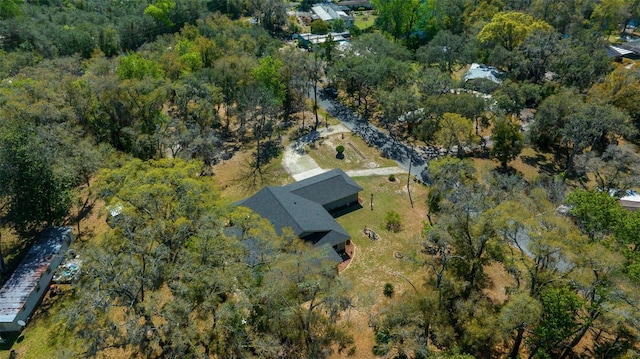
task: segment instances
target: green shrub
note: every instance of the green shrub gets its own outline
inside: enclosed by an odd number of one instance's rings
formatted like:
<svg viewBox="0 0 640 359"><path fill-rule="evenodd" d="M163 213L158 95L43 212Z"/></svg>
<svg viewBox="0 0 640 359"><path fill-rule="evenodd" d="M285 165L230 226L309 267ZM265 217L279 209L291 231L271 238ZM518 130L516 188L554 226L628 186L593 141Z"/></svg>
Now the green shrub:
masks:
<svg viewBox="0 0 640 359"><path fill-rule="evenodd" d="M386 227L386 228L391 231L395 233L396 233L402 230L401 218L400 214L392 210L388 212L387 213L385 217Z"/></svg>
<svg viewBox="0 0 640 359"><path fill-rule="evenodd" d="M388 177L388 180L392 182L395 182L396 178L394 174L390 174Z"/></svg>
<svg viewBox="0 0 640 359"><path fill-rule="evenodd" d="M343 145L338 145L336 148L337 153L341 154L342 153L344 152L345 148Z"/></svg>
<svg viewBox="0 0 640 359"><path fill-rule="evenodd" d="M395 291L393 284L389 283L385 283L383 289L383 293L386 297L390 298L394 295Z"/></svg>

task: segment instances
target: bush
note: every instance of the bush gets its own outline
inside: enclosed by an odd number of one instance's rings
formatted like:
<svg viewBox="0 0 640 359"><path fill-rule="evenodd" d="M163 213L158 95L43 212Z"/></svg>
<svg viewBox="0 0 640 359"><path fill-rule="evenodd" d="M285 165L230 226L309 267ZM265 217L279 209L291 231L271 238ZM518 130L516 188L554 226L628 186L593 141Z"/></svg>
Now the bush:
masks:
<svg viewBox="0 0 640 359"><path fill-rule="evenodd" d="M402 230L401 218L400 214L392 210L388 212L387 213L385 217L386 225L387 229L395 233L396 233Z"/></svg>
<svg viewBox="0 0 640 359"><path fill-rule="evenodd" d="M338 145L336 148L337 153L341 154L342 153L344 152L345 148L343 145Z"/></svg>
<svg viewBox="0 0 640 359"><path fill-rule="evenodd" d="M311 24L311 33L313 34L317 34L321 35L326 34L329 32L329 24L326 22L320 19L315 19Z"/></svg>
<svg viewBox="0 0 640 359"><path fill-rule="evenodd" d="M462 87L465 89L471 90L479 92L486 94L491 94L499 88L499 85L487 79L472 79L462 83Z"/></svg>
<svg viewBox="0 0 640 359"><path fill-rule="evenodd" d="M394 294L395 290L393 284L389 283L386 283L384 284L383 293L386 297L391 298Z"/></svg>
<svg viewBox="0 0 640 359"><path fill-rule="evenodd" d="M394 174L390 174L388 178L389 181L394 182L395 182L396 178Z"/></svg>

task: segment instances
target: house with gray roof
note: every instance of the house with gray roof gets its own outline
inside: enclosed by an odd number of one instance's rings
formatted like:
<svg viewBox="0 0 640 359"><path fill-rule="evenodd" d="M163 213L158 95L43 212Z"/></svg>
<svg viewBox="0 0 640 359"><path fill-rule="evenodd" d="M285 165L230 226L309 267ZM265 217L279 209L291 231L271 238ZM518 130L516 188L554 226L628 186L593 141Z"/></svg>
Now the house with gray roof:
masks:
<svg viewBox="0 0 640 359"><path fill-rule="evenodd" d="M342 255L350 240L350 236L334 218L351 211L360 208L358 193L363 189L340 169L335 169L282 187L270 186L265 187L249 198L235 204L247 207L270 221L278 233L282 234L282 228L290 227L297 236L317 247L328 247L331 259L342 263Z"/></svg>

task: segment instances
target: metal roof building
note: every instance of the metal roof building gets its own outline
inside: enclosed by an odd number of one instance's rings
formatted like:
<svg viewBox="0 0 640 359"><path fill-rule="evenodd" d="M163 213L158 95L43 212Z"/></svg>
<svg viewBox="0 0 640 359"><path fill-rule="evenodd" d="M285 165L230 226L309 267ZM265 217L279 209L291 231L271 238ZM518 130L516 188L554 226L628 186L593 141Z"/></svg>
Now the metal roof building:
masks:
<svg viewBox="0 0 640 359"><path fill-rule="evenodd" d="M38 242L32 246L18 267L0 290L0 332L13 332L20 331L34 311L49 286L55 270L61 263L66 250L74 238L70 227L57 227L46 231Z"/></svg>
<svg viewBox="0 0 640 359"><path fill-rule="evenodd" d="M464 78L465 81L476 79L485 79L493 82L499 85L502 81L501 77L505 74L500 71L494 67L477 63L473 63L468 71L465 73Z"/></svg>
<svg viewBox="0 0 640 359"><path fill-rule="evenodd" d="M340 7L332 3L321 3L313 6L311 9L314 15L312 17L328 22L340 19L344 21L347 28L354 26L355 18L347 13Z"/></svg>

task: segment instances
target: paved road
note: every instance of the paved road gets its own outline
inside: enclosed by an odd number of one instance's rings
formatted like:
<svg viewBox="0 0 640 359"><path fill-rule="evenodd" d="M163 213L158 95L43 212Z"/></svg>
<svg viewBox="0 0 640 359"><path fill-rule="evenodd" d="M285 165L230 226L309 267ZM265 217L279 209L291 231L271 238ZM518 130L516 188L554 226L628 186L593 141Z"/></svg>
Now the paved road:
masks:
<svg viewBox="0 0 640 359"><path fill-rule="evenodd" d="M379 149L384 155L398 163L400 167L408 171L411 166L410 172L424 182L429 182L426 173L429 158L421 154L417 151L412 151L411 147L399 141L395 141L387 134L375 126L366 121L349 109L335 100L326 95L318 88L318 106L337 119L341 121L343 125L353 132L359 135L369 144ZM410 158L414 159L410 167Z"/></svg>

